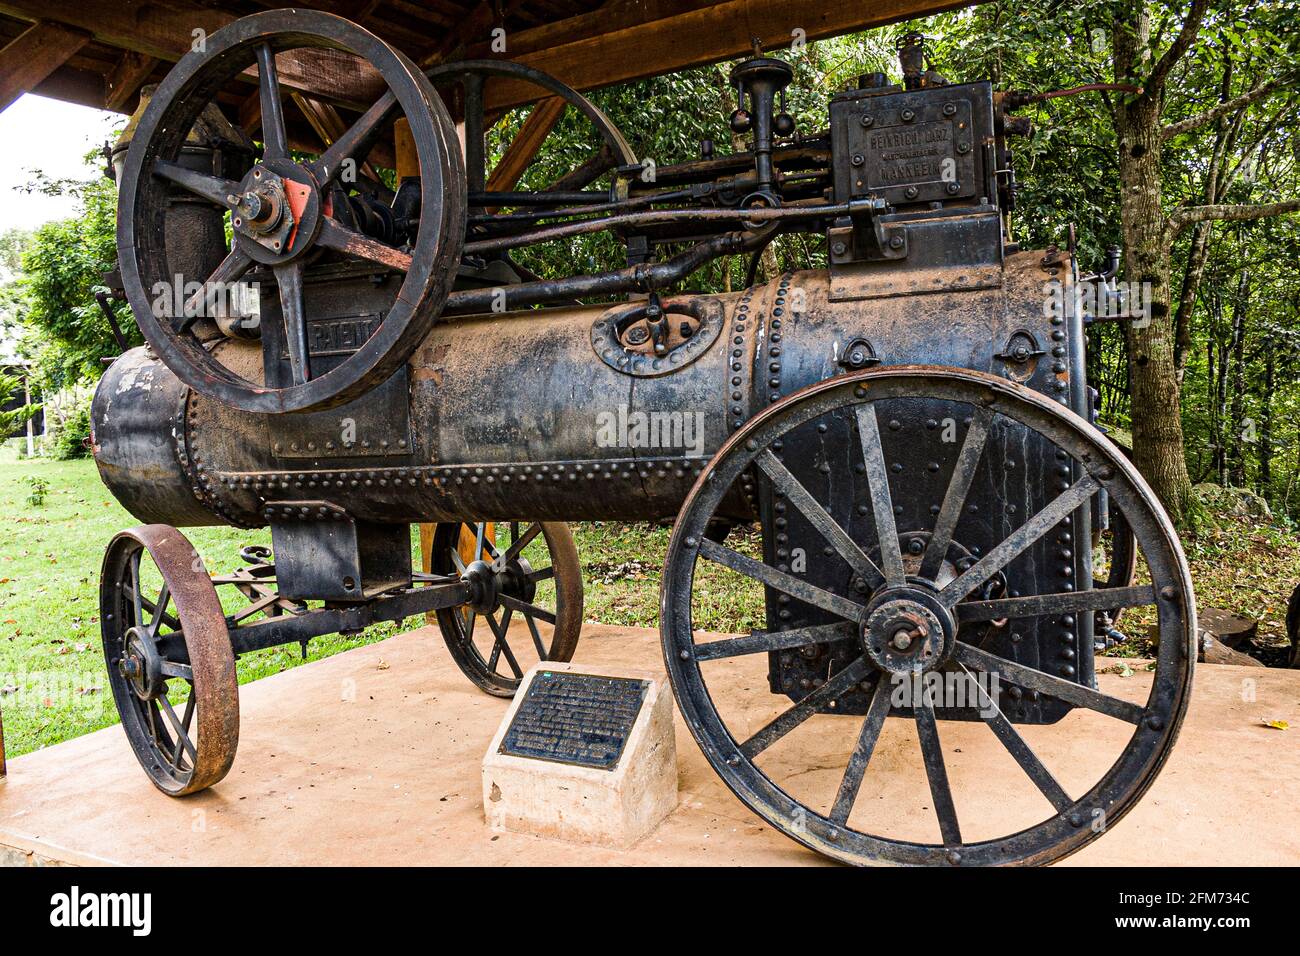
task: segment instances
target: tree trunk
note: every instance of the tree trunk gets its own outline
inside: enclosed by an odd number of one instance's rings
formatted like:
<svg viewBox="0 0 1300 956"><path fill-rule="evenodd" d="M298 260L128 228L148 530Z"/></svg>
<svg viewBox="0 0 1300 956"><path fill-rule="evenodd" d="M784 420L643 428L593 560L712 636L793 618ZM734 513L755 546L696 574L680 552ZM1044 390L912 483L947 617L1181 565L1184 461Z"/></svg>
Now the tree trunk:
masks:
<svg viewBox="0 0 1300 956"><path fill-rule="evenodd" d="M1229 446L1230 452L1227 483L1234 487L1246 487L1244 443L1248 436L1245 414L1245 356L1246 322L1250 292L1248 272L1243 272L1240 277L1233 307L1233 320L1231 346L1231 368L1232 394L1228 417L1230 442Z"/></svg>
<svg viewBox="0 0 1300 956"><path fill-rule="evenodd" d="M1121 193L1121 222L1125 251L1125 280L1143 283L1145 296L1149 291L1149 311L1146 320L1128 323L1134 461L1176 523L1182 524L1187 517L1191 496L1191 484L1185 461L1179 383L1175 364L1170 282L1171 273L1170 236L1162 204L1161 173L1161 103L1147 94L1117 103L1115 120L1118 144Z"/></svg>
<svg viewBox="0 0 1300 956"><path fill-rule="evenodd" d="M1272 482L1271 461L1273 450L1273 410L1276 370L1276 343L1271 341L1265 344L1264 353L1264 376L1257 450L1257 492L1267 500L1270 495Z"/></svg>

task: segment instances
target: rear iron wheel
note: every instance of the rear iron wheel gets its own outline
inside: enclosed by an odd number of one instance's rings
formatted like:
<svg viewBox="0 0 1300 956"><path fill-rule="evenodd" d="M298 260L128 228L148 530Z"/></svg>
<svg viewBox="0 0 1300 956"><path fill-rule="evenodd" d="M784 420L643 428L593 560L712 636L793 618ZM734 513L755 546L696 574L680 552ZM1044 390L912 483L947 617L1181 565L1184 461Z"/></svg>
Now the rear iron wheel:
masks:
<svg viewBox="0 0 1300 956"><path fill-rule="evenodd" d="M179 796L202 790L220 781L230 769L238 745L239 713L235 662L224 615L212 583L191 543L176 529L166 525L145 525L119 533L110 543L103 562L100 592L101 631L109 681L124 730L139 762L154 784L167 795Z"/></svg>
<svg viewBox="0 0 1300 956"><path fill-rule="evenodd" d="M816 851L852 864L1044 864L1080 849L1129 811L1150 785L1170 751L1187 705L1194 655L1195 613L1191 582L1176 534L1152 493L1123 454L1086 422L1049 398L997 377L951 368L912 366L880 369L830 379L789 396L752 419L725 444L686 499L670 543L661 593L662 636L666 665L681 712L709 762L734 794L771 825ZM1034 620L1075 630L1094 610L1155 605L1161 637L1150 692L1141 703L1097 689L1084 662L1017 643L1016 624ZM1046 575L1025 574L1023 561L1040 543L1064 558L1086 527L1086 502L1103 487L1131 530L1150 582L1139 586L1095 587L1086 574L1041 594ZM1002 449L1040 447L1047 462L1071 469L1057 495L980 555L958 549L961 533L991 520L968 506L974 492L1015 462L983 461ZM928 528L899 528L895 520L920 486L918 478L892 480L889 461L910 438L895 426L937 403L947 403L965 434L947 455L951 464ZM708 534L709 522L749 468L758 471L778 506L776 549L759 558L717 543ZM713 639L693 629L693 607L726 586L728 594L747 584L769 597L768 627L744 637ZM785 685L790 702L768 694L769 668L802 655L824 668L804 689ZM793 433L812 428L821 473L820 499L792 473L810 466L781 452ZM838 570L823 577L801 576L792 548L812 544ZM1069 707L1070 711L1020 732L1022 698ZM791 607L806 608L828 623L780 625ZM797 518L816 536L783 542L786 522ZM972 696L964 705L947 699L944 681L962 682ZM1099 738L1109 746L1091 764L1074 758ZM961 806L980 811L978 820L958 820ZM1035 750L1058 767L1059 780ZM852 436L838 448L834 435ZM891 808L885 824L877 807Z"/></svg>
<svg viewBox="0 0 1300 956"><path fill-rule="evenodd" d="M583 587L576 547L567 525L559 522L442 523L435 528L430 563L432 573L456 576L471 583L473 595L470 603L437 611L441 631L456 664L478 687L495 696L513 697L527 668L541 661L566 662L572 659L579 638L583 611Z"/></svg>

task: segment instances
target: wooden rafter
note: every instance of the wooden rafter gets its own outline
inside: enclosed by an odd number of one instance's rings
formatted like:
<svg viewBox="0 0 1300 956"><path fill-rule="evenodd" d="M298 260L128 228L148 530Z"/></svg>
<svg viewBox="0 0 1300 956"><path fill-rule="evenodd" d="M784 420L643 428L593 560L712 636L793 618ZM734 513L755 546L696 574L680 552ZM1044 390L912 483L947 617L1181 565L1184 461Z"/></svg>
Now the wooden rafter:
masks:
<svg viewBox="0 0 1300 956"><path fill-rule="evenodd" d="M541 146L565 111L567 104L562 98L553 96L538 102L529 114L499 163L493 170L485 186L488 191L510 191L517 185L528 166L536 156Z"/></svg>
<svg viewBox="0 0 1300 956"><path fill-rule="evenodd" d="M5 109L24 93L32 90L66 62L91 40L89 34L54 23L43 21L34 24L0 51L0 110Z"/></svg>
<svg viewBox="0 0 1300 956"><path fill-rule="evenodd" d="M481 0L475 5L429 0L312 0L312 7L354 19L363 18L367 27L395 41L408 54L427 65L447 59L483 56L504 57L542 69L581 91L745 55L754 36L768 49L787 47L795 35L810 41L967 5L980 0L873 0L863 3L831 3L821 0L613 0L569 17L562 12L573 7L527 0ZM80 0L55 6L44 0L0 0L0 14L32 22L53 16L66 26L92 34L101 58L104 45L168 63L189 52L197 29L211 33L236 18L220 0ZM364 108L378 95L383 83L370 66L338 50L302 50L279 58L282 83L340 107ZM65 65L42 85L67 98L96 105L106 99L125 109L133 96L114 75L127 77L145 61L122 57L106 76ZM539 92L525 83L490 83L487 109L493 113L534 100ZM507 27L505 52L490 48L490 35L496 26ZM257 0L272 7L275 0Z"/></svg>
<svg viewBox="0 0 1300 956"><path fill-rule="evenodd" d="M104 108L111 111L124 111L132 98L160 62L157 58L129 50L124 52L114 69L106 78Z"/></svg>

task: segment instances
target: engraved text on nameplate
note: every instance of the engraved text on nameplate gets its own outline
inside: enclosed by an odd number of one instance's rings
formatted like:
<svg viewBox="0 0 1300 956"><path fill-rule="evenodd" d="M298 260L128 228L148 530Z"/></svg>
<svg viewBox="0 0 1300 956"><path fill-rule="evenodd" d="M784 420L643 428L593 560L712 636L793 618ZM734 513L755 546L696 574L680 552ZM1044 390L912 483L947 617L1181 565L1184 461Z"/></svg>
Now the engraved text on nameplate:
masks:
<svg viewBox="0 0 1300 956"><path fill-rule="evenodd" d="M647 681L575 673L539 671L534 677L504 736L499 753L548 760L602 769L613 769L622 754L648 688Z"/></svg>

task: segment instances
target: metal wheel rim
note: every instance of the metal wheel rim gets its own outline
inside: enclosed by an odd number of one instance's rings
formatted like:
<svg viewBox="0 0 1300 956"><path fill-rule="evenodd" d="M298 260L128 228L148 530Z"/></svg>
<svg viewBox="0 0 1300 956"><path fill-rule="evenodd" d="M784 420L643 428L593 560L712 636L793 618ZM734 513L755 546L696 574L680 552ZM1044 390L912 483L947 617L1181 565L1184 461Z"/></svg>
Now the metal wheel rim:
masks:
<svg viewBox="0 0 1300 956"><path fill-rule="evenodd" d="M219 600L206 571L193 569L197 553L180 531L165 525L145 525L119 533L108 546L103 563L100 593L101 635L110 684L125 733L140 764L157 788L177 797L202 790L220 781L231 767L238 744L239 728L238 691L234 657ZM190 678L173 674L170 679L188 679L192 689L183 715L169 705L152 707L137 695L119 672L127 621L137 626L134 581L139 581L139 564L147 553L162 577L167 595L162 601L143 594L149 627L159 602L165 610L172 607L171 637L179 632L189 661L169 661L171 665L189 666ZM177 737L184 732L190 746Z"/></svg>
<svg viewBox="0 0 1300 956"><path fill-rule="evenodd" d="M1167 757L1186 710L1194 655L1195 613L1192 586L1177 537L1150 490L1127 459L1107 439L1071 411L1027 389L984 373L942 367L898 366L834 378L809 387L764 410L727 441L691 491L672 533L661 591L661 630L666 667L682 714L710 764L738 798L777 829L814 850L842 861L859 864L1041 864L1066 856L1096 838L1085 808L1102 807L1109 825L1121 818L1147 790ZM1054 430L1050 438L1097 477L1125 513L1144 511L1153 519L1138 540L1157 545L1163 553L1146 555L1154 578L1173 580L1171 595L1157 597L1161 634L1157 671L1143 715L1122 753L1087 793L1073 800L1071 810L995 840L949 846L884 839L843 827L789 796L745 755L715 707L696 659L690 621L694 571L709 519L728 489L774 439L836 407L920 395L985 406L1032 427ZM805 829L793 832L786 822L802 811ZM1151 713L1152 701L1168 701L1159 714Z"/></svg>

